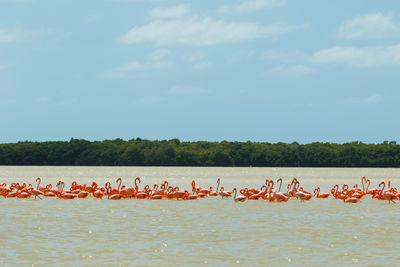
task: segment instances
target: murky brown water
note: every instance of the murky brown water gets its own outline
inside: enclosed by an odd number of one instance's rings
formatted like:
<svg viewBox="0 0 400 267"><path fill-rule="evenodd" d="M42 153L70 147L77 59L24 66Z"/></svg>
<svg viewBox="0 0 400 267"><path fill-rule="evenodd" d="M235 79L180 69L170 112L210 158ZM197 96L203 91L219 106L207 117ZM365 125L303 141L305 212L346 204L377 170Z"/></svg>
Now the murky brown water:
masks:
<svg viewBox="0 0 400 267"><path fill-rule="evenodd" d="M270 203L260 200L241 203L213 198L190 201L176 201L166 200L156 201L135 199L116 201L89 199L60 200L56 199L1 199L0 244L0 266L53 266L57 264L65 266L144 266L148 265L185 266L215 265L220 266L242 265L323 266L345 265L376 266L399 266L400 256L398 251L400 234L400 204L391 204L366 198L357 204L349 204L333 199L312 200L304 203L294 200L284 203ZM21 181L33 183L36 177L41 177L44 183L55 183L61 178L68 186L75 178L80 184L95 180L99 185L122 176L124 184L133 185L133 177L140 176L144 182L140 185L158 183L166 179L171 183L190 189L190 181L194 178L199 186L215 186L215 181L219 177L226 189L262 185L266 178L284 178L285 182L297 176L308 191L319 185L323 191L328 191L336 183L359 184L363 174L372 180L371 187L376 187L381 180L390 178L394 187L400 184L400 169L341 169L305 168L172 168L150 167L10 167L0 166L0 182Z"/></svg>

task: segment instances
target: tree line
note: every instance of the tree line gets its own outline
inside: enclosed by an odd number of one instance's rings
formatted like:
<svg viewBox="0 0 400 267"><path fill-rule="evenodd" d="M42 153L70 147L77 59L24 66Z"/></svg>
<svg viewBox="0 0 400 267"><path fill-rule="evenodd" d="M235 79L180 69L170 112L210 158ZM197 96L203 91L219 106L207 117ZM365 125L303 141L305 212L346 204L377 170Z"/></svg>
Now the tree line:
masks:
<svg viewBox="0 0 400 267"><path fill-rule="evenodd" d="M164 140L146 140L138 138L126 141L121 139L98 141L90 141L73 138L69 141L35 142L28 141L15 143L0 144L0 165L64 165L69 166L73 165L86 166L243 166L266 167L400 167L400 146L394 141L386 141L381 144L367 144L360 142L354 142L341 144L316 142L308 144L291 143L243 142L208 142L204 141L190 142L182 142L178 139Z"/></svg>

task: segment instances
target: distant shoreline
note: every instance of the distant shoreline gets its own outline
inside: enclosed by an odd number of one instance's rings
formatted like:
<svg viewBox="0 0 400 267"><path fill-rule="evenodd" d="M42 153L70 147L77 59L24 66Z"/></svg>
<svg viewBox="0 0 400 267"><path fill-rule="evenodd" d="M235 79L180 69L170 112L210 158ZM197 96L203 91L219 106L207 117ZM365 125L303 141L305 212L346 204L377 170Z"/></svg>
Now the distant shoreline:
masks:
<svg viewBox="0 0 400 267"><path fill-rule="evenodd" d="M9 166L128 166L146 167L150 166L159 167L165 166L176 167L317 167L326 168L349 167L360 168L364 167L385 168L400 168L400 146L394 141L386 141L381 144L367 144L360 142L354 142L341 144L316 142L308 144L290 143L244 142L208 142L204 141L190 142L182 142L177 139L154 141L146 140L138 138L127 141L119 139L100 141L90 141L73 138L69 141L33 142L28 141L15 143L0 144L0 165Z"/></svg>
<svg viewBox="0 0 400 267"><path fill-rule="evenodd" d="M148 167L155 168L239 168L274 168L297 169L311 169L309 168L318 169L364 169L362 168L371 169L399 169L399 167L286 167L274 166L276 167L260 166L256 167L252 166L171 166L160 166L156 165L148 166L138 166L116 165L0 165L0 167L52 167L56 168L63 167L75 167L90 168L90 167L109 168L129 167L136 168L150 168Z"/></svg>

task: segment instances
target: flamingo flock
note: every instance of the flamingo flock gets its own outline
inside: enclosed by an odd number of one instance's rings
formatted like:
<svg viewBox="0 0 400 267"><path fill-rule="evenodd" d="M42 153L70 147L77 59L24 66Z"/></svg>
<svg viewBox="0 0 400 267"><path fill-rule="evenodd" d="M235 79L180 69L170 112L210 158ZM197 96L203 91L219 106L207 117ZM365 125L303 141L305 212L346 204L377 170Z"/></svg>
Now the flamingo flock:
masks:
<svg viewBox="0 0 400 267"><path fill-rule="evenodd" d="M259 189L253 188L244 188L240 189L234 188L230 191L225 191L224 187L220 187L220 179L217 179L217 184L215 192L212 186L206 188L198 187L193 179L191 185L191 190L184 190L176 186L170 185L167 180L160 184L146 185L140 188L141 179L137 176L134 180L134 186L122 185L122 178L116 180L117 187L112 187L111 182L106 182L104 186L100 186L95 182L89 185L85 184L81 185L74 181L68 190L64 190L65 184L63 181L58 181L54 188L52 184L41 185L41 178L36 179L36 188L30 184L11 183L10 185L3 183L0 187L0 196L7 198L53 198L66 199L85 198L92 197L98 199L106 198L111 200L130 199L144 199L159 200L163 199L188 200L195 200L200 198L213 197L220 197L224 199L232 197L235 202L243 202L247 200L263 200L271 202L286 202L292 199L300 200L301 202L308 201L313 198L327 198L331 197L341 200L346 203L357 203L365 196L370 195L372 199L383 200L392 203L400 199L400 194L396 188L392 187L389 180L386 186L385 180L379 183L378 188L370 188L370 180L363 177L361 179L362 190L357 184L351 187L346 184L340 186L337 184L332 188L330 193L321 192L320 187L316 187L312 193L300 186L300 182L297 178L293 178L291 182L286 185L286 192L281 191L283 179L279 178L276 182L267 178L265 182ZM280 184L276 188L274 186Z"/></svg>

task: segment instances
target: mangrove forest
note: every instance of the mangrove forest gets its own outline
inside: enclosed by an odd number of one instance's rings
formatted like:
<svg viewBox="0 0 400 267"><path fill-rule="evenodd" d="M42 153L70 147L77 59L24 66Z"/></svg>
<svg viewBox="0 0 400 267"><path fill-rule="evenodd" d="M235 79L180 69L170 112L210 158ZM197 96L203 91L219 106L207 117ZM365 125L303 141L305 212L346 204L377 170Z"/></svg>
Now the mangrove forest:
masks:
<svg viewBox="0 0 400 267"><path fill-rule="evenodd" d="M0 144L0 165L28 165L89 166L227 166L280 167L400 167L400 146L394 141L386 141L380 144L367 144L360 142L354 142L341 144L316 142L308 144L290 143L244 142L231 142L227 141L215 142L198 141L194 142L182 142L178 139L164 140L146 140L138 138L126 141L121 139L98 141L90 141L73 138L69 141L33 142L27 141L15 143Z"/></svg>

